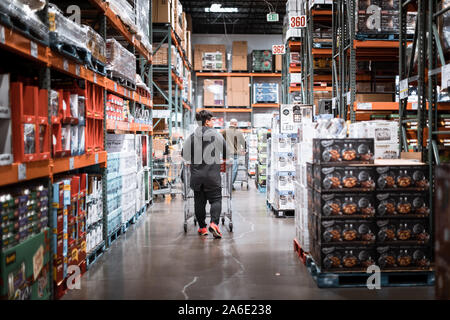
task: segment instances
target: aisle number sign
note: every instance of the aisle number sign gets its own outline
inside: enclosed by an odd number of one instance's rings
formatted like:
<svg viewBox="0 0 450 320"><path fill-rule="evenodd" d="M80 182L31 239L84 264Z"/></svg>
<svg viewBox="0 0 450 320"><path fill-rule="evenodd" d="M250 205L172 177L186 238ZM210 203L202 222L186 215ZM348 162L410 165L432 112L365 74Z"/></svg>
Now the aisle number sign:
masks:
<svg viewBox="0 0 450 320"><path fill-rule="evenodd" d="M294 16L290 16L290 18L289 22L290 28L305 28L307 20L306 15L292 15Z"/></svg>
<svg viewBox="0 0 450 320"><path fill-rule="evenodd" d="M273 45L272 48L272 54L275 55L284 55L286 52L285 45Z"/></svg>

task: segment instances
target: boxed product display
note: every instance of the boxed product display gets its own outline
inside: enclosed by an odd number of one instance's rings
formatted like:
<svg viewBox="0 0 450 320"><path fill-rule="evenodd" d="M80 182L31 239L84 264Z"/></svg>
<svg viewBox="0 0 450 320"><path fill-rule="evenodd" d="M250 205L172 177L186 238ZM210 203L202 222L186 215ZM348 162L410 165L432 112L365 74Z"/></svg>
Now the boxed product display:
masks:
<svg viewBox="0 0 450 320"><path fill-rule="evenodd" d="M430 239L429 228L429 221L426 219L388 219L386 220L379 220L376 222L378 227L377 242L380 243L405 243L424 244L428 243Z"/></svg>
<svg viewBox="0 0 450 320"><path fill-rule="evenodd" d="M112 73L112 75L117 77L131 81L133 83L135 83L136 73L136 59L134 55L120 44L119 42L114 39L107 39L106 46L107 66L107 70Z"/></svg>
<svg viewBox="0 0 450 320"><path fill-rule="evenodd" d="M317 229L313 236L319 244L369 244L374 243L377 239L377 226L372 220L350 220L346 219L332 220L322 220L318 217L316 217L317 221Z"/></svg>
<svg viewBox="0 0 450 320"><path fill-rule="evenodd" d="M313 158L315 163L330 164L368 164L373 163L374 151L374 139L313 139Z"/></svg>
<svg viewBox="0 0 450 320"><path fill-rule="evenodd" d="M251 54L252 67L252 71L255 72L269 72L273 71L273 59L272 52L268 50L253 50Z"/></svg>
<svg viewBox="0 0 450 320"><path fill-rule="evenodd" d="M368 166L325 166L316 164L314 167L314 188L318 191L371 191L375 190L376 178L374 167Z"/></svg>
<svg viewBox="0 0 450 320"><path fill-rule="evenodd" d="M224 80L216 79L206 79L204 80L204 84L203 105L206 106L224 106Z"/></svg>
<svg viewBox="0 0 450 320"><path fill-rule="evenodd" d="M11 106L9 97L10 87L10 74L0 74L0 166L8 165L13 162L12 139L12 131L11 110Z"/></svg>
<svg viewBox="0 0 450 320"><path fill-rule="evenodd" d="M253 88L253 99L254 103L279 103L279 84L277 83L254 83Z"/></svg>
<svg viewBox="0 0 450 320"><path fill-rule="evenodd" d="M290 191L294 190L294 183L296 178L295 173L296 172L286 171L278 171L276 174L275 184L275 188L280 191Z"/></svg>
<svg viewBox="0 0 450 320"><path fill-rule="evenodd" d="M194 45L194 69L197 71L206 69L207 70L217 70L226 71L226 45L198 44Z"/></svg>
<svg viewBox="0 0 450 320"><path fill-rule="evenodd" d="M314 197L315 207L315 213L322 217L339 217L366 218L375 216L376 210L377 208L375 199L372 193L339 193L323 194L316 192Z"/></svg>
<svg viewBox="0 0 450 320"><path fill-rule="evenodd" d="M294 192L293 190L291 191L276 191L275 194L275 200L273 205L276 210L295 210Z"/></svg>
<svg viewBox="0 0 450 320"><path fill-rule="evenodd" d="M413 270L422 269L429 269L432 261L432 251L430 247L412 246L380 246L376 248L377 254L377 259L376 263L382 270L397 269L415 269Z"/></svg>
<svg viewBox="0 0 450 320"><path fill-rule="evenodd" d="M429 197L427 194L415 192L402 193L394 192L389 193L376 193L376 206L377 216L383 217L394 216L400 216L407 217L411 216L418 217L425 217L430 214L429 201Z"/></svg>
<svg viewBox="0 0 450 320"><path fill-rule="evenodd" d="M377 253L374 247L370 246L328 246L322 248L313 254L315 259L323 271L356 271L361 270L365 271L368 267L377 263Z"/></svg>
<svg viewBox="0 0 450 320"><path fill-rule="evenodd" d="M106 55L106 43L103 37L98 34L95 30L88 26L83 26L86 30L86 35L87 33L85 46L91 53L94 58L105 64L106 64L107 60Z"/></svg>
<svg viewBox="0 0 450 320"><path fill-rule="evenodd" d="M168 49L168 45L167 43L163 43L153 56L153 64L157 66L161 65L166 66L168 65L168 58L169 54ZM177 52L176 48L173 44L171 47L171 64L169 64L173 67L177 65Z"/></svg>
<svg viewBox="0 0 450 320"><path fill-rule="evenodd" d="M429 184L427 177L428 175L428 165L410 165L406 166L396 165L392 166L377 166L375 169L375 175L377 189L387 191L404 190L421 191L428 190Z"/></svg>

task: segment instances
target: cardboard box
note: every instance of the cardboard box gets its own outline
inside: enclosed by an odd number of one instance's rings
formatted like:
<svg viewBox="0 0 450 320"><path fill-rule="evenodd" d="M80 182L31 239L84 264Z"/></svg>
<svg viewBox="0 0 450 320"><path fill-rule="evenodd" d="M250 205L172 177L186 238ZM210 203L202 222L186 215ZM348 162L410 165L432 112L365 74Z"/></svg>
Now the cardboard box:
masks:
<svg viewBox="0 0 450 320"><path fill-rule="evenodd" d="M218 79L205 79L204 82L204 87L203 106L224 106L224 80Z"/></svg>
<svg viewBox="0 0 450 320"><path fill-rule="evenodd" d="M221 70L226 71L226 49L225 45L198 44L194 45L194 70L199 71L204 70L203 65L204 58L206 58L212 54L216 54L218 53L222 55L221 66L214 70Z"/></svg>
<svg viewBox="0 0 450 320"><path fill-rule="evenodd" d="M392 94L376 93L372 93L370 94L356 94L356 97L355 102L393 102L394 100L394 95Z"/></svg>
<svg viewBox="0 0 450 320"><path fill-rule="evenodd" d="M284 56L280 55L275 55L275 71L282 71L282 57Z"/></svg>
<svg viewBox="0 0 450 320"><path fill-rule="evenodd" d="M171 23L174 21L173 18L172 1L170 0L152 0L152 22L155 23Z"/></svg>
<svg viewBox="0 0 450 320"><path fill-rule="evenodd" d="M227 79L227 105L235 107L242 106L250 106L250 90L249 86L250 82L250 77L231 77Z"/></svg>
<svg viewBox="0 0 450 320"><path fill-rule="evenodd" d="M232 70L235 71L244 71L248 70L247 63L248 48L247 41L233 41L232 48Z"/></svg>

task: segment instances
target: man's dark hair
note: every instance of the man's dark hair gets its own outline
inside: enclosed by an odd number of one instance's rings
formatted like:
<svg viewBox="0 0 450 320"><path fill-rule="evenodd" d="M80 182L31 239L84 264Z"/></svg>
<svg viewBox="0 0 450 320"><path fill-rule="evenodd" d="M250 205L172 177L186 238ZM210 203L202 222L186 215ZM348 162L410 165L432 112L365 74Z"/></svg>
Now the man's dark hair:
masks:
<svg viewBox="0 0 450 320"><path fill-rule="evenodd" d="M205 125L206 121L211 120L213 117L212 113L206 110L202 110L196 114L196 121L201 121L203 127Z"/></svg>

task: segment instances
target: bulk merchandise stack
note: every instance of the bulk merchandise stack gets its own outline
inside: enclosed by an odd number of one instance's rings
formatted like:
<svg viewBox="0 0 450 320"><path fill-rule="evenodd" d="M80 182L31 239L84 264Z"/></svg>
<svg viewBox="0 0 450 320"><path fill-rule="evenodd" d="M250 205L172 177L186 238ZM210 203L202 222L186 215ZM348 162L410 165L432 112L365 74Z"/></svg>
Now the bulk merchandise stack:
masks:
<svg viewBox="0 0 450 320"><path fill-rule="evenodd" d="M257 132L257 149L258 157L257 155L256 176L256 185L259 191L266 191L267 185L267 178L268 170L267 172L268 164L268 129L259 129ZM269 141L270 143L270 138Z"/></svg>
<svg viewBox="0 0 450 320"><path fill-rule="evenodd" d="M295 166L294 147L297 141L297 134L293 133L280 133L280 117L274 113L272 120L271 137L268 141L268 148L267 183L267 192L268 202L275 215L282 217L288 215L293 215L295 209L294 186L294 182L296 178Z"/></svg>
<svg viewBox="0 0 450 320"><path fill-rule="evenodd" d="M0 52L7 62L2 64L0 78L0 167L0 211L1 215L0 244L0 299L17 300L44 300L61 298L74 284L71 275L78 271L81 276L106 249L106 235L111 228L129 221L145 208L150 199L150 188L146 188L145 171L149 177L149 158L149 138L152 122L150 110L152 105L150 91L144 82L150 83L150 72L142 70L143 79L135 74L138 69L146 67L152 52L149 29L150 2L146 0L126 1L85 2L81 7L81 24L68 18L67 4L55 0L55 4L39 0L5 0L0 3ZM105 151L106 131L143 132L133 135L133 161ZM114 174L122 179L122 173L135 174L126 182L132 191L126 190L120 179L113 182ZM119 204L118 193L121 203L133 204L129 211L111 212ZM86 10L100 19L94 23L85 17ZM101 36L99 21L106 18L105 35ZM123 162L123 168L134 168L127 172L121 171L119 160ZM137 55L143 62L137 66Z"/></svg>
<svg viewBox="0 0 450 320"><path fill-rule="evenodd" d="M311 268L321 276L315 277L320 287L336 287L343 277L349 277L358 272L364 273L369 266L375 265L381 268L384 281L392 285L390 272L394 272L398 277L403 272L417 272L431 280L430 266L433 259L430 229L430 214L428 194L429 182L427 178L428 166L416 161L401 159L374 159L376 153L383 153L384 145L374 145L373 131L368 133L369 138L347 138L347 126L342 119L319 119L315 124L302 126L302 141L298 149L308 158L311 153L304 152L304 140L312 141L312 162L306 162L306 179L300 179L307 183L307 206L310 243L309 251L313 262ZM304 234L297 234L300 243ZM332 281L329 274L338 274ZM305 172L305 165L300 172ZM306 245L304 251L309 250Z"/></svg>
<svg viewBox="0 0 450 320"><path fill-rule="evenodd" d="M257 166L258 162L258 135L254 133L251 133L247 135L247 150L246 150L248 154L248 175L252 176L252 177L256 175Z"/></svg>

